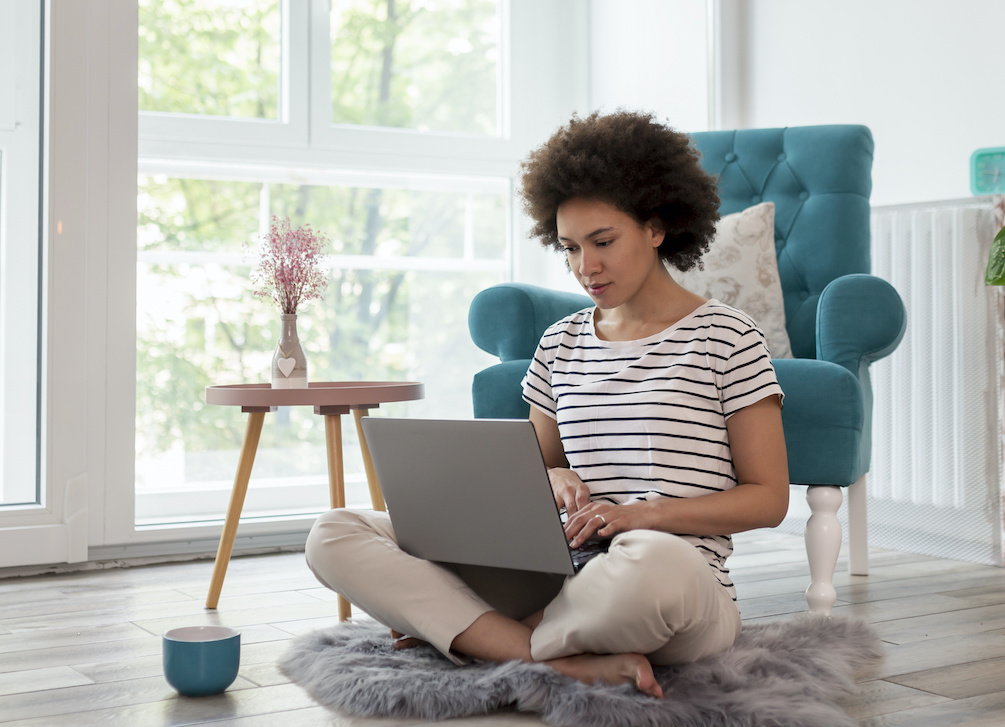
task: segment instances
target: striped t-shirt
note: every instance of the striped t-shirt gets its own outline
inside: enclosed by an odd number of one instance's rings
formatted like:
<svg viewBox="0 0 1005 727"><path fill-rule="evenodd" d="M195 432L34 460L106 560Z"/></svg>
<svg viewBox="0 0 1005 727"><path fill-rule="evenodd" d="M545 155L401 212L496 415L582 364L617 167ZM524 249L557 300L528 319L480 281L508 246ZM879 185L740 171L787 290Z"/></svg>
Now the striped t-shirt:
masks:
<svg viewBox="0 0 1005 727"><path fill-rule="evenodd" d="M726 420L737 411L773 394L782 396L762 333L747 315L713 299L659 334L637 341L606 341L595 336L592 306L567 317L546 329L523 382L523 399L556 419L569 465L591 490L591 499L621 504L643 500L692 497L733 488L737 483L729 448ZM725 563L733 548L730 536L682 536L704 554L720 582L736 597Z"/></svg>

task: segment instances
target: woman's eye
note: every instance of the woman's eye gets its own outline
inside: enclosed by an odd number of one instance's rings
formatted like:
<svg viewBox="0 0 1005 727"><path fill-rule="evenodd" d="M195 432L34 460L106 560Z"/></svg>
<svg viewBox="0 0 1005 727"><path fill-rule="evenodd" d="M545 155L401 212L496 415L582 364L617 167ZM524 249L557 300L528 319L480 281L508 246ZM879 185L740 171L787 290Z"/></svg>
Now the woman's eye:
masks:
<svg viewBox="0 0 1005 727"><path fill-rule="evenodd" d="M577 248L568 246L564 246L566 247L563 247L563 251L568 254L575 252Z"/></svg>
<svg viewBox="0 0 1005 727"><path fill-rule="evenodd" d="M598 241L597 244L598 247L605 247L613 243L613 240L605 240L603 241Z"/></svg>

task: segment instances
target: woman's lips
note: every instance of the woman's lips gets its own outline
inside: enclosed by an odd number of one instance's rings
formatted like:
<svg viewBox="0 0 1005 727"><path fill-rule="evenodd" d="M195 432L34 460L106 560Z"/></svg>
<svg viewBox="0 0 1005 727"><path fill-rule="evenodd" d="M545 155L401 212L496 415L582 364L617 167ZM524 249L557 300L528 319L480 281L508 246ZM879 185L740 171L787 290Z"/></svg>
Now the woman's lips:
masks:
<svg viewBox="0 0 1005 727"><path fill-rule="evenodd" d="M605 284L588 284L586 287L588 293L592 296L599 296L608 288L610 284L609 283Z"/></svg>

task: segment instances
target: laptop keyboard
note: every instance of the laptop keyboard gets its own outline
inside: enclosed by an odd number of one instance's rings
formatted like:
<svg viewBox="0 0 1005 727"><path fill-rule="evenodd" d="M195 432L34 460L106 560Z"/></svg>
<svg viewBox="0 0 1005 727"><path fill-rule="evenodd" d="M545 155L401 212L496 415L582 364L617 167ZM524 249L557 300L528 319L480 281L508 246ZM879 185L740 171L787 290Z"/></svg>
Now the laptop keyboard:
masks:
<svg viewBox="0 0 1005 727"><path fill-rule="evenodd" d="M578 573L588 561L600 554L608 551L610 544L610 540L596 542L590 541L578 548L570 548L574 570Z"/></svg>

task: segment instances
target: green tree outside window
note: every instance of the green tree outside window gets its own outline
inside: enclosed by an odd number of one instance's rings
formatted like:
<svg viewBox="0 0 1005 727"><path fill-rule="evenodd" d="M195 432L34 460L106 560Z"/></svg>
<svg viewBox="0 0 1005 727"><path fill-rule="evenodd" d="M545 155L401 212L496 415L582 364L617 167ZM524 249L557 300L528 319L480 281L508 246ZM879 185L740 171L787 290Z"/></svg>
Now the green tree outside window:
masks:
<svg viewBox="0 0 1005 727"><path fill-rule="evenodd" d="M266 381L279 327L274 307L252 295L245 249L273 213L327 232L335 255L365 261L333 267L324 301L313 301L297 321L313 380L417 379L433 383L435 395L409 405L409 413L469 417L469 376L487 362L467 336L466 310L475 292L504 279L509 191L475 192L427 180L422 189L253 182L144 174L138 180L137 487L168 452L183 453L185 482L230 479L243 428L239 410L204 405L204 387L210 384ZM498 134L498 7L492 0L332 0L333 121L455 133ZM140 110L277 120L281 91L281 4L276 0L140 0ZM255 477L291 474L324 477L324 448L308 444L318 420L306 407L279 411L263 432ZM412 265L370 264L399 259L416 261ZM347 432L346 449L354 446L354 435Z"/></svg>

